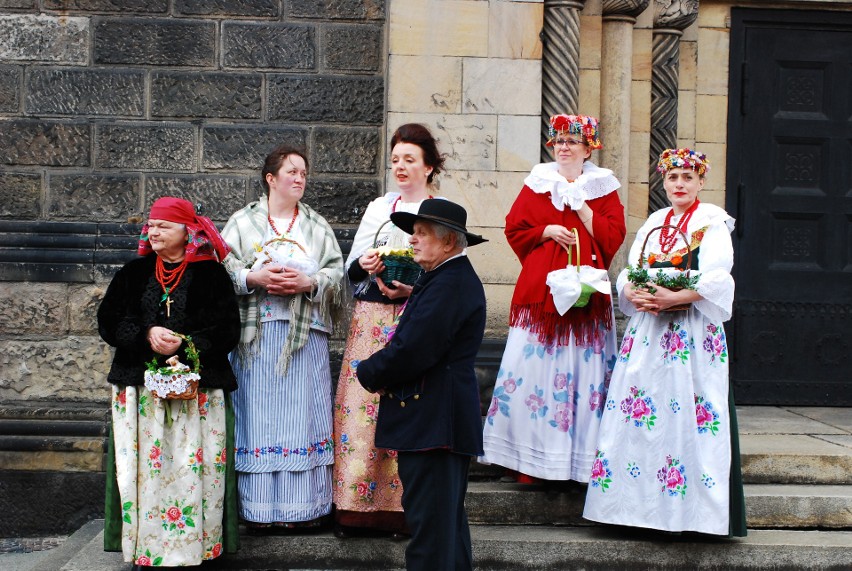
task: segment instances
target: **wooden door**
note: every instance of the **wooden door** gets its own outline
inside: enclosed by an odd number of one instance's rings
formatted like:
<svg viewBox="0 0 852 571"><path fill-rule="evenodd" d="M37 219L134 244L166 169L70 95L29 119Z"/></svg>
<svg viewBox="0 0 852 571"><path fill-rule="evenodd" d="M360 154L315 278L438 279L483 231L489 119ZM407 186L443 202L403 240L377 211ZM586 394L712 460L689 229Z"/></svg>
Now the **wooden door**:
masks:
<svg viewBox="0 0 852 571"><path fill-rule="evenodd" d="M738 404L852 405L852 373L849 365L852 354L852 94L852 14L840 12L804 12L734 9L732 13L727 194L728 209L737 219L734 276L737 288L734 317L729 336L733 358L731 372Z"/></svg>

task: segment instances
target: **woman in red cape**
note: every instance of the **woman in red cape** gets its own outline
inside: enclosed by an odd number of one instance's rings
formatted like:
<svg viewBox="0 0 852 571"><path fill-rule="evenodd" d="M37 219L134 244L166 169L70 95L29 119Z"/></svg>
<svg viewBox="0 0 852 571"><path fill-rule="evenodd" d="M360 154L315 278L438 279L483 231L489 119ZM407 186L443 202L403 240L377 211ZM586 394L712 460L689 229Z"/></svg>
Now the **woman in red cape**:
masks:
<svg viewBox="0 0 852 571"><path fill-rule="evenodd" d="M505 235L523 266L512 299L509 333L484 430L484 463L499 464L518 474L519 481L530 482L536 479L588 482L602 409L615 360L616 338L611 295L595 292L584 307L572 307L562 315L557 309L546 281L549 272L567 268L569 249L576 264L578 248L580 265L607 270L626 233L623 207L615 191L621 186L610 170L598 167L588 160L593 150L601 148L598 120L583 115L557 115L551 118L549 146L553 146L555 162L536 165L532 170L506 218Z"/></svg>

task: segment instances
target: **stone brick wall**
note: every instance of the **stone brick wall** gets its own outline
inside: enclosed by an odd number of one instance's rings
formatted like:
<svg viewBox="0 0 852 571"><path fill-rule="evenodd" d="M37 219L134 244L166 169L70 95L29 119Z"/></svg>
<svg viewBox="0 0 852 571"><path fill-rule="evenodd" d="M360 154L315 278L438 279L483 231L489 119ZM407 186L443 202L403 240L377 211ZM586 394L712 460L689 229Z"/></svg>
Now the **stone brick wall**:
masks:
<svg viewBox="0 0 852 571"><path fill-rule="evenodd" d="M143 216L154 199L167 194L183 197L203 205L203 213L220 222L261 193L259 171L266 153L284 141L308 148L311 170L305 200L339 228L356 226L368 202L382 191L385 99L385 0L0 0L0 222L123 222ZM97 336L94 315L106 282L97 278L91 283L1 282L0 293L0 402L27 399L99 400L107 397L104 375L111 355Z"/></svg>

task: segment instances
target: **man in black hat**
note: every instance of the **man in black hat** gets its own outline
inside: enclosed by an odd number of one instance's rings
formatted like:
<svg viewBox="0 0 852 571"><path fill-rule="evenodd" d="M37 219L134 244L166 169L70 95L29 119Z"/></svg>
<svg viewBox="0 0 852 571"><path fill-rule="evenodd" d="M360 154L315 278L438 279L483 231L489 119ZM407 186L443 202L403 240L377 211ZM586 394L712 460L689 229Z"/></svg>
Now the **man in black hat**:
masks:
<svg viewBox="0 0 852 571"><path fill-rule="evenodd" d="M444 199L428 199L423 201L417 214L397 212L391 214L391 221L411 236L414 258L425 270L414 286L394 334L386 347L360 363L357 368L358 381L369 391L382 393L374 442L377 447L397 450L400 477L403 485L402 505L412 537L406 550L407 571L472 569L471 541L464 501L471 457L482 454L482 431L479 392L474 370L474 361L482 340L486 317L486 303L483 287L464 251L466 247L482 243L486 239L466 231L466 212L463 207Z"/></svg>

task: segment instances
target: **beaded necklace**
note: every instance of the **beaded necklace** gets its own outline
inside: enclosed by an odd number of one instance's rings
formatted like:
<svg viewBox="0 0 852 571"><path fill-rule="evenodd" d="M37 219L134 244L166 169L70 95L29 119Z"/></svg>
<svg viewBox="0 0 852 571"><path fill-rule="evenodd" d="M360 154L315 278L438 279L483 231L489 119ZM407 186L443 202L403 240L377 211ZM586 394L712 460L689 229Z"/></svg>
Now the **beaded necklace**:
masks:
<svg viewBox="0 0 852 571"><path fill-rule="evenodd" d="M666 216L664 223L666 226L662 228L659 237L659 241L662 253L667 254L671 252L680 234L668 227L670 225L674 215L674 208ZM686 235L688 223L698 206L700 201L697 199L683 215L676 227Z"/></svg>
<svg viewBox="0 0 852 571"><path fill-rule="evenodd" d="M157 256L155 268L155 276L163 291L160 303L165 303L166 309L166 318L170 317L170 307L173 302L170 297L170 293L174 291L178 286L183 276L188 264L188 260L186 257L175 269L166 269L162 258Z"/></svg>
<svg viewBox="0 0 852 571"><path fill-rule="evenodd" d="M268 214L268 221L274 233L279 236L283 236L285 234L289 234L291 231L297 218L299 211L298 204L296 204L293 215L286 230L283 234L278 231L274 223L272 216Z"/></svg>

